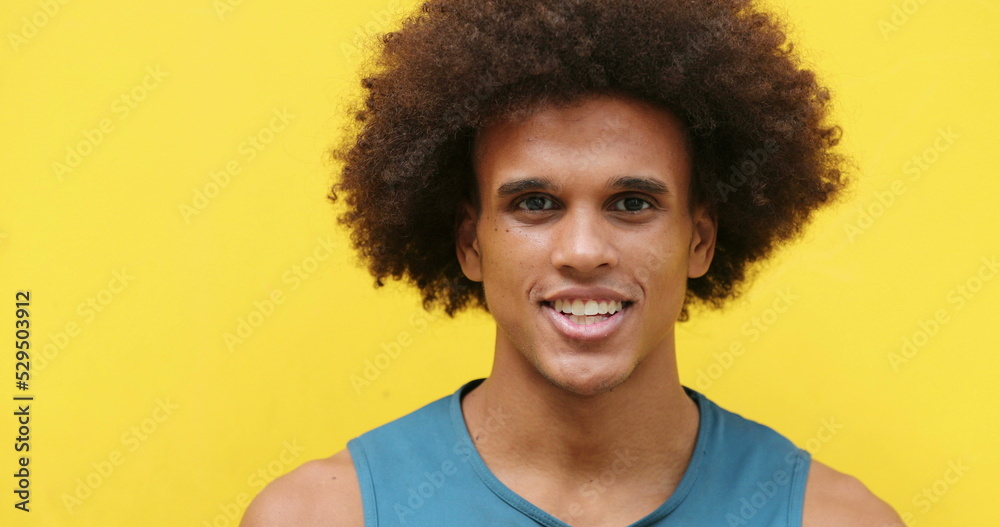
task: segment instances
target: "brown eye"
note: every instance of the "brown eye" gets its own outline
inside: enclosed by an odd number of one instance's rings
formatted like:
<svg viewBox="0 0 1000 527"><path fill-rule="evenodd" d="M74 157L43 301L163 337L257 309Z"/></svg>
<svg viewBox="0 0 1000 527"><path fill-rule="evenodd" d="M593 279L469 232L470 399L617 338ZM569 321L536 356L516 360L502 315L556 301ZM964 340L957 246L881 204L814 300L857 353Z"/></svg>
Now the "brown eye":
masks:
<svg viewBox="0 0 1000 527"><path fill-rule="evenodd" d="M549 210L543 206L547 202L551 203L553 201L543 196L530 196L518 202L518 208L522 210L536 211ZM527 205L525 207L521 205Z"/></svg>
<svg viewBox="0 0 1000 527"><path fill-rule="evenodd" d="M616 209L623 212L639 212L652 206L647 200L633 196L621 199L616 202L617 205L619 203L624 204L624 209Z"/></svg>

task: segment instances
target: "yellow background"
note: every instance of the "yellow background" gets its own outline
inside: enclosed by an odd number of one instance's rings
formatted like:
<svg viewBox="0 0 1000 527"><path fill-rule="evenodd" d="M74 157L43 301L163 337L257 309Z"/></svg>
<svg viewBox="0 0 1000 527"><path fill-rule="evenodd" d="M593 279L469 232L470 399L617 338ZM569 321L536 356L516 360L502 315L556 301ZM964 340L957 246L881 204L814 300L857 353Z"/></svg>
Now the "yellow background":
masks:
<svg viewBox="0 0 1000 527"><path fill-rule="evenodd" d="M432 401L489 372L494 330L489 316L468 313L454 320L421 311L416 293L397 284L377 291L356 260L325 196L335 168L323 155L337 137L368 36L389 29L414 3L381 0L328 3L260 1L97 2L17 0L0 7L0 96L3 118L0 134L0 318L5 346L0 376L0 525L236 526L246 503L266 482L304 462L342 449L348 439ZM858 181L846 203L826 211L800 241L765 268L751 292L725 312L698 314L678 331L682 379L725 407L777 429L833 467L857 476L915 525L994 525L997 472L1000 279L979 279L983 258L1000 257L1000 179L996 175L1000 45L995 30L1000 4L991 0L852 0L837 2L786 0L771 4L788 18L797 47L834 92L845 151L856 159ZM31 513L14 511L14 394L14 294L30 289L32 330ZM902 357L903 342L921 331L933 333L916 352ZM247 318L256 323L243 342L226 345ZM369 368L370 385L351 384ZM976 289L959 304L957 287ZM738 357L723 354L735 343L745 351ZM78 161L70 173L53 166ZM943 309L946 323L928 323Z"/></svg>

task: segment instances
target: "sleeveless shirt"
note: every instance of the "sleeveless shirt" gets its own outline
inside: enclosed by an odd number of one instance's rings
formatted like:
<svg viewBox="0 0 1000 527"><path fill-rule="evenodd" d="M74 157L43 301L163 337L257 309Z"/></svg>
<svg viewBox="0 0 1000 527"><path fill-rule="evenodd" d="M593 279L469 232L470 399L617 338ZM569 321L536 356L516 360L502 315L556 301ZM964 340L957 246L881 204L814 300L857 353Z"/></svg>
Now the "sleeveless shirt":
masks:
<svg viewBox="0 0 1000 527"><path fill-rule="evenodd" d="M527 526L568 527L565 523L519 496L493 475L477 451L467 429L461 407L461 397L484 380L480 378L466 383L453 393L347 442L360 485L366 527L387 526ZM627 527L723 526L801 527L805 487L811 456L773 429L721 408L700 393L685 386L684 390L697 404L700 417L694 452L675 491L656 510ZM576 502L582 509L635 460L624 450L609 468L580 489ZM503 414L494 414L487 421L502 427Z"/></svg>

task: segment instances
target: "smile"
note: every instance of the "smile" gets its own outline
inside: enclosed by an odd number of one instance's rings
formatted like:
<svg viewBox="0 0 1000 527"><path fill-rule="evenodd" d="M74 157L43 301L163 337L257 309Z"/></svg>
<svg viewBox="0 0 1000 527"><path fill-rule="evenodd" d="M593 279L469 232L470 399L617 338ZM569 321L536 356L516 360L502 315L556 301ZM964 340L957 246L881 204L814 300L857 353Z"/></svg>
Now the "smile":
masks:
<svg viewBox="0 0 1000 527"><path fill-rule="evenodd" d="M565 336L575 340L596 340L605 338L612 334L624 321L632 302L601 302L596 310L592 307L581 312L578 304L575 310L573 306L581 301L568 302L558 301L559 307L557 311L556 305L550 302L542 302L543 311L557 330Z"/></svg>

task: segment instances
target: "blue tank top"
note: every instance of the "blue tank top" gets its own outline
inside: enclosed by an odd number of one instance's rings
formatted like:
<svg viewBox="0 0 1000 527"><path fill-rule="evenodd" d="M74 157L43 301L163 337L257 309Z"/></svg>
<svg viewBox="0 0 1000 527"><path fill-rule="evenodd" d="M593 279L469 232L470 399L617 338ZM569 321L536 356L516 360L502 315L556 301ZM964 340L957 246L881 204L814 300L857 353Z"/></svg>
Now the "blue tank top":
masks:
<svg viewBox="0 0 1000 527"><path fill-rule="evenodd" d="M347 442L360 485L366 527L387 526L532 526L565 527L569 526L516 494L492 474L476 450L467 429L461 409L461 397L485 379L476 379L460 387L456 392ZM693 455L675 491L658 509L628 527L705 526L801 526L804 493L811 455L770 428L719 407L698 392L684 386L684 390L698 405L700 421ZM586 507L586 492L582 492L579 502Z"/></svg>

